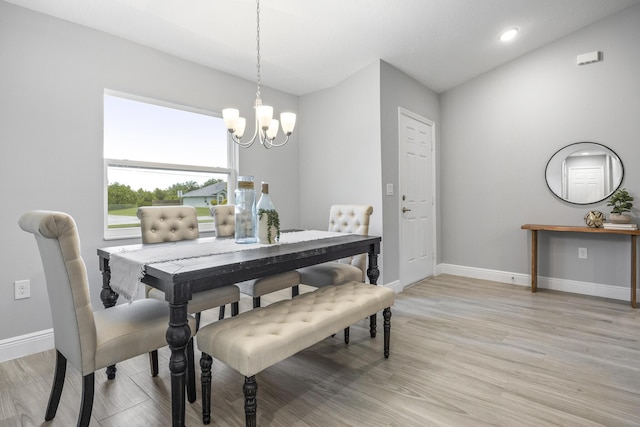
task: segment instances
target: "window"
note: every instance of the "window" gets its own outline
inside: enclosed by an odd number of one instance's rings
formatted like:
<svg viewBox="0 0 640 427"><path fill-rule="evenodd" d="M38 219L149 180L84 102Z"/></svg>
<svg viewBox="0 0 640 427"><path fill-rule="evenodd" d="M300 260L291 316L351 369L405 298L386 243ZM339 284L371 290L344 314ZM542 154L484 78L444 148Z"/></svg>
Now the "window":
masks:
<svg viewBox="0 0 640 427"><path fill-rule="evenodd" d="M227 204L227 195L234 189L228 185L235 182L234 155L235 146L230 145L223 119L210 113L109 91L104 94L105 230L105 239L132 237L140 237L139 221L136 215L137 208L141 206L182 204L197 207L201 231L212 230L212 218L209 212L210 205Z"/></svg>

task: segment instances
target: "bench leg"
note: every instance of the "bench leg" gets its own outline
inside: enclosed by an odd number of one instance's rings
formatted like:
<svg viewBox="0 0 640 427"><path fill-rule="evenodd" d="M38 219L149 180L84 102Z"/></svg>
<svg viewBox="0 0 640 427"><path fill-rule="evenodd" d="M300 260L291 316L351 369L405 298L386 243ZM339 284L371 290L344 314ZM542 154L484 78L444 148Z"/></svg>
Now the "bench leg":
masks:
<svg viewBox="0 0 640 427"><path fill-rule="evenodd" d="M390 337L391 325L390 321L391 315L391 311L389 307L388 307L383 310L384 324L383 329L384 327L384 357L387 358L389 357L390 341Z"/></svg>
<svg viewBox="0 0 640 427"><path fill-rule="evenodd" d="M256 427L256 421L257 401L256 396L258 387L254 376L249 377L245 377L245 381L243 386L243 390L245 398L245 405L246 427Z"/></svg>
<svg viewBox="0 0 640 427"><path fill-rule="evenodd" d="M200 359L201 373L202 402L202 418L204 424L209 424L211 420L211 375L212 357L203 352Z"/></svg>
<svg viewBox="0 0 640 427"><path fill-rule="evenodd" d="M377 315L375 312L374 314L370 316L370 334L371 338L375 338L376 337L377 321Z"/></svg>
<svg viewBox="0 0 640 427"><path fill-rule="evenodd" d="M349 337L350 332L350 328L348 327L344 329L344 341L346 345L347 343L348 345L350 336Z"/></svg>

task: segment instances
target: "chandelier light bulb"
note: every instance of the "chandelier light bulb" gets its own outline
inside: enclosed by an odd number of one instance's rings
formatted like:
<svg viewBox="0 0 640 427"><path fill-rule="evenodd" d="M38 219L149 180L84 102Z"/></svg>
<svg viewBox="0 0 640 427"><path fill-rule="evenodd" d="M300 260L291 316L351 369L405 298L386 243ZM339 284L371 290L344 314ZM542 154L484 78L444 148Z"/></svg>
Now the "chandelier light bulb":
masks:
<svg viewBox="0 0 640 427"><path fill-rule="evenodd" d="M282 147L287 143L294 129L296 120L296 114L288 112L281 113L280 117L280 121L273 119L273 106L262 105L261 92L260 37L260 0L256 0L256 53L256 68L257 72L256 79L257 88L254 106L255 120L255 131L252 137L247 141L241 141L246 128L246 122L245 118L241 117L238 109L230 108L223 109L222 113L225 124L230 134L231 140L243 148L250 148L256 140L265 148ZM280 142L275 142L280 122L285 136L284 140Z"/></svg>
<svg viewBox="0 0 640 427"><path fill-rule="evenodd" d="M283 132L288 136L292 133L295 126L296 118L296 114L289 112L283 112L280 116L280 120L282 127Z"/></svg>
<svg viewBox="0 0 640 427"><path fill-rule="evenodd" d="M269 139L274 140L277 135L279 127L279 121L275 119L271 119L270 125L267 131L266 130L266 135Z"/></svg>

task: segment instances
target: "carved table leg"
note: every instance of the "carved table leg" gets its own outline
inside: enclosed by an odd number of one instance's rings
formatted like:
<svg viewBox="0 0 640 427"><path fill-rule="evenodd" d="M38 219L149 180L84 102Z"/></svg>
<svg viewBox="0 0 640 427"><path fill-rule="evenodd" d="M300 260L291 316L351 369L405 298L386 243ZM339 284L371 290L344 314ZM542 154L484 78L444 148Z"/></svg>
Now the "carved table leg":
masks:
<svg viewBox="0 0 640 427"><path fill-rule="evenodd" d="M371 284L376 286L379 275L379 271L377 263L377 254L370 251L368 255L369 265L367 271L367 275ZM370 315L370 335L373 339L376 335L377 323L377 314Z"/></svg>
<svg viewBox="0 0 640 427"><path fill-rule="evenodd" d="M102 278L103 278L102 289L100 295L101 300L105 308L109 308L115 306L117 302L119 295L111 289L110 284L110 277L111 275L108 260L104 258L100 260L101 264ZM115 379L117 369L115 365L111 365L106 368L107 376L109 380Z"/></svg>
<svg viewBox="0 0 640 427"><path fill-rule="evenodd" d="M186 375L187 364L186 347L191 335L191 331L187 321L187 302L180 304L170 303L170 316L169 325L166 336L171 352L171 356L169 365L171 373L172 418L172 425L175 427L183 427L185 416L185 397Z"/></svg>

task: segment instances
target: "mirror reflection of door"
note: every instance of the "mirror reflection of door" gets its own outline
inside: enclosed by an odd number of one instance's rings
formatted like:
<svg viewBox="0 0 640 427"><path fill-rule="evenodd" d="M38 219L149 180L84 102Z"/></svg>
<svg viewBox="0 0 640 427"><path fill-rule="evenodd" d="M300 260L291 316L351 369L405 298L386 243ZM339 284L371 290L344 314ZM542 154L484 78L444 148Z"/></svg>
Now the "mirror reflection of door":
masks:
<svg viewBox="0 0 640 427"><path fill-rule="evenodd" d="M568 171L568 199L580 203L587 203L594 200L601 200L604 195L604 168L600 167L570 167Z"/></svg>
<svg viewBox="0 0 640 427"><path fill-rule="evenodd" d="M556 196L567 202L579 204L588 204L595 203L605 200L621 185L624 174L624 169L620 158L609 148L601 144L589 142L582 142L568 145L562 148L554 154L548 162L545 174L548 187Z"/></svg>

